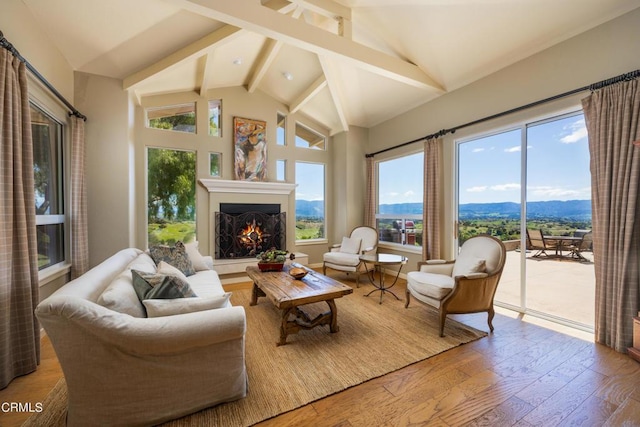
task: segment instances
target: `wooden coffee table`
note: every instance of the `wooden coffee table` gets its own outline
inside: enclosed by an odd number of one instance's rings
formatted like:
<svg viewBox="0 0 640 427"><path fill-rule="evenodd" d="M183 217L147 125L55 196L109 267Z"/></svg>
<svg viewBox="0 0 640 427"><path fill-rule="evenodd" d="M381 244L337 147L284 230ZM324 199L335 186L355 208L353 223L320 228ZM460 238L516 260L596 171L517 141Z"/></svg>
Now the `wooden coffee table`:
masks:
<svg viewBox="0 0 640 427"><path fill-rule="evenodd" d="M261 272L257 266L249 266L245 270L254 283L252 293L251 306L256 305L259 297L266 296L272 302L274 306L282 311L280 330L280 338L276 345L284 345L288 335L296 333L301 329L311 329L318 326L329 325L332 333L339 332L337 321L337 309L334 299L353 293L353 289L346 285L298 264L293 264L297 267L305 268L308 272L306 276L299 280L293 278L287 271L294 265L285 265L284 270L279 272ZM323 301L327 303L329 310L311 319L299 306Z"/></svg>

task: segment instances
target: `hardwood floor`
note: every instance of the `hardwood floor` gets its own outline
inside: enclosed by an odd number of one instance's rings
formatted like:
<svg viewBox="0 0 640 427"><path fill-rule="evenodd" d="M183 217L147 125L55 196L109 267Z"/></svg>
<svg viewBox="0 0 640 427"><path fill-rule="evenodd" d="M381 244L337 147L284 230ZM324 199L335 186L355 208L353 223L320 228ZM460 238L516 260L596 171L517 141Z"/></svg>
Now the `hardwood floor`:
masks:
<svg viewBox="0 0 640 427"><path fill-rule="evenodd" d="M591 335L527 316L521 317L510 311L497 309L494 333L483 339L467 344L261 423L259 427L306 426L406 426L411 425L440 426L588 426L640 426L640 364L627 356L593 343ZM42 363L37 372L17 379L7 388L0 391L0 402L41 402L62 374L48 338L42 340ZM30 414L0 412L0 427L19 426ZM482 330L487 330L485 314L451 316L457 320ZM226 287L230 290L250 288L249 282ZM428 309L414 302L409 309ZM350 284L347 276L335 278Z"/></svg>

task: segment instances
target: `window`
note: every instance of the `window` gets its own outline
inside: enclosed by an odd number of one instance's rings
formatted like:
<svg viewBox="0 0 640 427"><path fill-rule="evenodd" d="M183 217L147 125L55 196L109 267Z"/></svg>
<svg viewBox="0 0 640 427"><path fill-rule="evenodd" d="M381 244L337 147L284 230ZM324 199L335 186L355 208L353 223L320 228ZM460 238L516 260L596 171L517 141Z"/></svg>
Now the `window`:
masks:
<svg viewBox="0 0 640 427"><path fill-rule="evenodd" d="M282 159L278 159L280 160L276 160L276 180L279 181L286 181L286 160Z"/></svg>
<svg viewBox="0 0 640 427"><path fill-rule="evenodd" d="M377 225L380 234L379 241L408 246L418 247L422 246L423 216L423 178L424 156L421 152L377 163L378 190Z"/></svg>
<svg viewBox="0 0 640 427"><path fill-rule="evenodd" d="M213 177L221 177L222 154L220 153L210 153L209 157L210 169L210 175Z"/></svg>
<svg viewBox="0 0 640 427"><path fill-rule="evenodd" d="M30 106L33 144L35 199L37 235L38 266L40 270L65 261L65 237L64 184L63 143L63 126L33 104Z"/></svg>
<svg viewBox="0 0 640 427"><path fill-rule="evenodd" d="M320 150L325 150L325 137L310 129L296 122L295 129L295 143L296 147L306 148Z"/></svg>
<svg viewBox="0 0 640 427"><path fill-rule="evenodd" d="M208 102L209 112L209 136L221 136L221 102L223 101L219 100L211 100Z"/></svg>
<svg viewBox="0 0 640 427"><path fill-rule="evenodd" d="M147 186L148 197L147 201L148 215L148 244L173 244L178 241L189 242L195 239L195 193L196 155L195 151L187 151L168 149L148 148L147 155Z"/></svg>
<svg viewBox="0 0 640 427"><path fill-rule="evenodd" d="M191 133L196 133L196 123L195 102L185 104L152 108L146 108L147 120L147 127L152 128Z"/></svg>
<svg viewBox="0 0 640 427"><path fill-rule="evenodd" d="M325 239L325 165L317 163L296 162L295 181L297 185L296 192L296 240Z"/></svg>
<svg viewBox="0 0 640 427"><path fill-rule="evenodd" d="M286 145L286 116L283 115L279 113L277 115L277 136L276 141L277 145L281 145L282 146Z"/></svg>

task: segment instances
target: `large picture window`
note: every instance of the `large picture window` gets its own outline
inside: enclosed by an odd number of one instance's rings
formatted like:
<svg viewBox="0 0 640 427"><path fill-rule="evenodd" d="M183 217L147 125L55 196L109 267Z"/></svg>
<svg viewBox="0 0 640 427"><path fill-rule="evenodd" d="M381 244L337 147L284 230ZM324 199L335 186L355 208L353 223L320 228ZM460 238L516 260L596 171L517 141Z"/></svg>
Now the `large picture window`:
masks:
<svg viewBox="0 0 640 427"><path fill-rule="evenodd" d="M147 157L148 197L147 201L148 217L148 244L173 244L178 241L189 242L194 240L196 231L195 222L195 194L196 152L170 149L148 148Z"/></svg>
<svg viewBox="0 0 640 427"><path fill-rule="evenodd" d="M38 264L40 270L65 261L66 220L64 205L64 173L63 150L63 126L39 108L31 104L31 117L34 163L35 204L36 212Z"/></svg>
<svg viewBox="0 0 640 427"><path fill-rule="evenodd" d="M325 239L325 165L318 163L296 162L295 167L295 181L297 185L296 192L296 240Z"/></svg>
<svg viewBox="0 0 640 427"><path fill-rule="evenodd" d="M380 242L384 242L402 245L406 247L421 247L423 232L423 174L424 154L421 152L388 160L377 162L377 178L378 199L376 219Z"/></svg>

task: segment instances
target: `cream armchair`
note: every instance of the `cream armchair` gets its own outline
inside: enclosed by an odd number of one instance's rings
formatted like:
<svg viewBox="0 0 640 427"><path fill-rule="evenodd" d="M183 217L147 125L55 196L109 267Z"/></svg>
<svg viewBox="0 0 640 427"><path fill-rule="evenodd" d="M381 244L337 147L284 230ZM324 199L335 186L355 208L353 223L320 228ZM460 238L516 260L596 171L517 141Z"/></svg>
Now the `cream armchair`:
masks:
<svg viewBox="0 0 640 427"><path fill-rule="evenodd" d="M323 274L326 274L326 269L328 268L339 271L355 274L357 287L359 287L359 275L367 270L366 264L361 262L359 257L364 254L376 254L378 243L378 233L376 229L366 226L360 226L353 229L349 237L343 237L342 244L335 244L329 247L329 252L324 254L323 259Z"/></svg>
<svg viewBox="0 0 640 427"><path fill-rule="evenodd" d="M499 239L486 235L478 235L467 240L463 245L455 261L431 260L418 263L418 270L407 273L407 285L405 309L409 306L411 296L423 303L439 309L440 317L440 337L444 336L444 327L447 314L459 314L483 312L488 312L488 327L493 331L492 320L494 316L493 299L505 264L506 252L505 246Z"/></svg>

